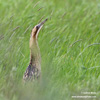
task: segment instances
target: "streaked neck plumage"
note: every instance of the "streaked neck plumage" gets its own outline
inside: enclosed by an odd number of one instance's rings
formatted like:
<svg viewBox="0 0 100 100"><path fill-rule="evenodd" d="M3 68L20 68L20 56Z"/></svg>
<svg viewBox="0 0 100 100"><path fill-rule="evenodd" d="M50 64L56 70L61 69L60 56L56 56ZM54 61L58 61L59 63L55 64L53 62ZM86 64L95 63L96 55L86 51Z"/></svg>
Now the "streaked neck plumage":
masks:
<svg viewBox="0 0 100 100"><path fill-rule="evenodd" d="M30 40L30 64L35 65L33 64L41 63L41 59L40 50L38 44L38 42L36 38L31 37Z"/></svg>

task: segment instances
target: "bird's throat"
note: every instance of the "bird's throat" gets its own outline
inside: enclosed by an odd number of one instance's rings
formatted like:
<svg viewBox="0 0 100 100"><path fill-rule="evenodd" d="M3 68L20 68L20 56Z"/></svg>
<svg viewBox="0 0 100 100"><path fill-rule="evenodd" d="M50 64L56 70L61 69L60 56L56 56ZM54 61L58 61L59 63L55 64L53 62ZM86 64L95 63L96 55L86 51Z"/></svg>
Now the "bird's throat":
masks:
<svg viewBox="0 0 100 100"><path fill-rule="evenodd" d="M36 64L41 63L40 48L39 50L38 41L33 39L31 40L30 41L30 64L34 65L38 65Z"/></svg>

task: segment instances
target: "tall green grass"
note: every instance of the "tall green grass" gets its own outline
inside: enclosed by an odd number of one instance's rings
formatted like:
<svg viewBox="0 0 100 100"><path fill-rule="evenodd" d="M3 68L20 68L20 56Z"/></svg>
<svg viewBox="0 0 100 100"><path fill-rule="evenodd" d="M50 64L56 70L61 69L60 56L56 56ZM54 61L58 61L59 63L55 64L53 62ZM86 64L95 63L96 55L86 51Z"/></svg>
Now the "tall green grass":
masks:
<svg viewBox="0 0 100 100"><path fill-rule="evenodd" d="M26 0L28 1L22 0L0 0L0 100L71 100L73 95L82 95L81 92L96 92L96 96L97 96L96 100L100 98L100 40L100 1L98 0L42 0L38 1L34 0ZM41 53L42 61L42 81L38 83L38 82L24 84L22 80L23 75L29 63L30 57L29 44L30 34L33 27L40 22L42 18L49 18L42 29L39 34L38 40Z"/></svg>

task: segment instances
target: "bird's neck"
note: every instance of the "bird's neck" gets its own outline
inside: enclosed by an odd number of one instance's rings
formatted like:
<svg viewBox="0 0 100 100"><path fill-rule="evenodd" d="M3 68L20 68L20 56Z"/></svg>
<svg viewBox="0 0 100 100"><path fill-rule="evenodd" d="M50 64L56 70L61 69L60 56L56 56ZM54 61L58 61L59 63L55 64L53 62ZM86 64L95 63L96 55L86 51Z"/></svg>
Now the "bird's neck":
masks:
<svg viewBox="0 0 100 100"><path fill-rule="evenodd" d="M39 48L37 39L32 39L34 38L30 39L30 64L32 64L33 65L41 62L40 49Z"/></svg>

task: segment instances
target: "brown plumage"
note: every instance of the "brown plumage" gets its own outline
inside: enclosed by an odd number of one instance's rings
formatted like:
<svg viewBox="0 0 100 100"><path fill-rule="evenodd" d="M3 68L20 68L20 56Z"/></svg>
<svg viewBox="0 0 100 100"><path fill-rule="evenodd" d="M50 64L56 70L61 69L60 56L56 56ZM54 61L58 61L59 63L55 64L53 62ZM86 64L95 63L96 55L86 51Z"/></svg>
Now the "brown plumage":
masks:
<svg viewBox="0 0 100 100"><path fill-rule="evenodd" d="M41 59L40 50L38 45L38 41L37 40L39 32L43 25L47 20L46 18L44 21L37 25L32 29L32 33L31 34L29 46L30 46L30 61L29 65L26 70L23 77L24 80L33 80L38 79L41 75Z"/></svg>

